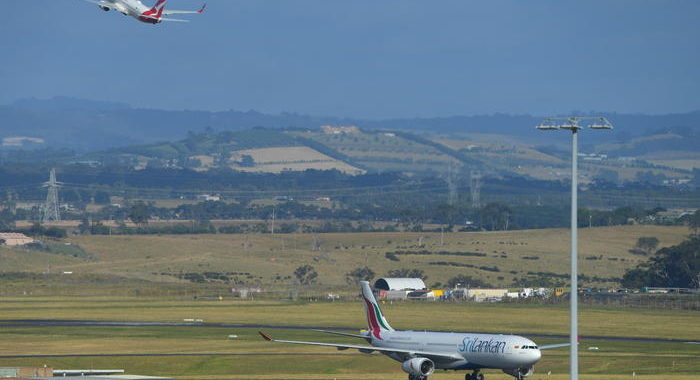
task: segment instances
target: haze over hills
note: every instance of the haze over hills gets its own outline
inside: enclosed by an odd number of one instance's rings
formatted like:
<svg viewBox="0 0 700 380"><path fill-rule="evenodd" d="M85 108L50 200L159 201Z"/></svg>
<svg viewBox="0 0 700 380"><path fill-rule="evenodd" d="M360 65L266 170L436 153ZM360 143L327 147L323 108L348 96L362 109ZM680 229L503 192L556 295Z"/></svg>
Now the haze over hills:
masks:
<svg viewBox="0 0 700 380"><path fill-rule="evenodd" d="M542 120L543 116L501 114L404 119L370 120L304 115L292 113L266 114L255 111L240 111L232 110L216 112L188 110L176 111L138 108L127 104L59 97L46 100L30 99L19 100L10 105L0 106L0 138L23 136L43 139L52 148L67 148L85 152L137 144L144 144L167 140L172 141L186 137L188 131L200 132L208 128L218 131L238 131L260 126L268 128L305 128L316 130L322 125L356 125L365 129L390 129L434 134L478 134L501 135L543 145L566 142L561 137L550 133L535 133L531 128ZM685 145L697 142L700 128L700 111L686 113L655 115L602 113L614 123L615 130L606 134L591 133L582 144L589 145L605 142L627 143L631 138L669 132L682 137Z"/></svg>

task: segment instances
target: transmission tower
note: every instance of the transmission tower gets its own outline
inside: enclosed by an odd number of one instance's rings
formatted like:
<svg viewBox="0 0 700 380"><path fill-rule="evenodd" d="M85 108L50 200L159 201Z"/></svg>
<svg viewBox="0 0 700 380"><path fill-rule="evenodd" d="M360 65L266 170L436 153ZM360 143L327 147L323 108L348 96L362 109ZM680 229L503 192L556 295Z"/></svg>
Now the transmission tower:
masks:
<svg viewBox="0 0 700 380"><path fill-rule="evenodd" d="M476 170L472 170L470 176L470 186L472 205L473 208L477 208L481 206L480 197L480 192L482 184L482 179L483 177L481 172Z"/></svg>
<svg viewBox="0 0 700 380"><path fill-rule="evenodd" d="M456 169L453 162L449 160L448 169L447 181L448 187L448 205L453 206L457 203L458 195L456 179Z"/></svg>
<svg viewBox="0 0 700 380"><path fill-rule="evenodd" d="M46 201L44 205L43 210L42 223L50 220L60 221L59 205L58 190L60 186L60 183L56 181L55 169L51 169L49 181L44 183L43 187L45 187L48 189Z"/></svg>

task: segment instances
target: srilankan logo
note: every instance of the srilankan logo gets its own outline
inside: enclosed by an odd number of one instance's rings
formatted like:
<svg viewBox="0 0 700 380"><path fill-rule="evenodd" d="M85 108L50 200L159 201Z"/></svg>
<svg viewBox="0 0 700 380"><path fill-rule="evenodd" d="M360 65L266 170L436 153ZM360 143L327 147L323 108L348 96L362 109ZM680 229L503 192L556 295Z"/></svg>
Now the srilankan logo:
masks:
<svg viewBox="0 0 700 380"><path fill-rule="evenodd" d="M462 342L458 347L459 352L465 352L480 353L484 352L489 353L503 353L506 345L506 341L497 341L493 339L485 340L481 340L477 337L473 338L465 337Z"/></svg>
<svg viewBox="0 0 700 380"><path fill-rule="evenodd" d="M389 330L389 329L385 324L379 308L363 296L367 309L367 313L368 325L370 329L371 334L377 339L382 340L380 333L382 328Z"/></svg>

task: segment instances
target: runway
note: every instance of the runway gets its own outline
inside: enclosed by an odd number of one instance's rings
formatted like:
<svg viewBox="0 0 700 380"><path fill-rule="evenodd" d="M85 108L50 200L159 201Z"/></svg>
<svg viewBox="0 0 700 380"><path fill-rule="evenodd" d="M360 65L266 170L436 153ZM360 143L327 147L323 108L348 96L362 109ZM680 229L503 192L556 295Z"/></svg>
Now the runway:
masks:
<svg viewBox="0 0 700 380"><path fill-rule="evenodd" d="M65 327L69 326L82 327L167 327L224 328L271 329L298 330L325 330L348 331L356 331L360 329L343 326L309 326L229 323L207 323L185 322L158 322L136 321L127 322L117 321L71 320L43 319L45 320L0 320L0 328L7 327ZM591 340L615 342L613 341L628 342L653 343L700 344L700 341L692 341L677 339L667 339L613 336L603 336L581 335L581 341ZM543 334L518 334L533 338L546 338L568 340L569 335ZM225 355L240 355L238 354L221 354ZM204 353L200 355L209 355Z"/></svg>

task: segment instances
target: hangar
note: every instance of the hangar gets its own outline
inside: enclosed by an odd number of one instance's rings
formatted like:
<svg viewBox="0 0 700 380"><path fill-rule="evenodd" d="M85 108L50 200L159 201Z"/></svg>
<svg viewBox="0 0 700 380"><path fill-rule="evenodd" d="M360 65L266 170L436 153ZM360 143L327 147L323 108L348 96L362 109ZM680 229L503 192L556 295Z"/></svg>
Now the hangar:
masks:
<svg viewBox="0 0 700 380"><path fill-rule="evenodd" d="M403 291L426 290L427 288L423 280L419 278L380 278L375 282L374 287L376 290L383 291Z"/></svg>

